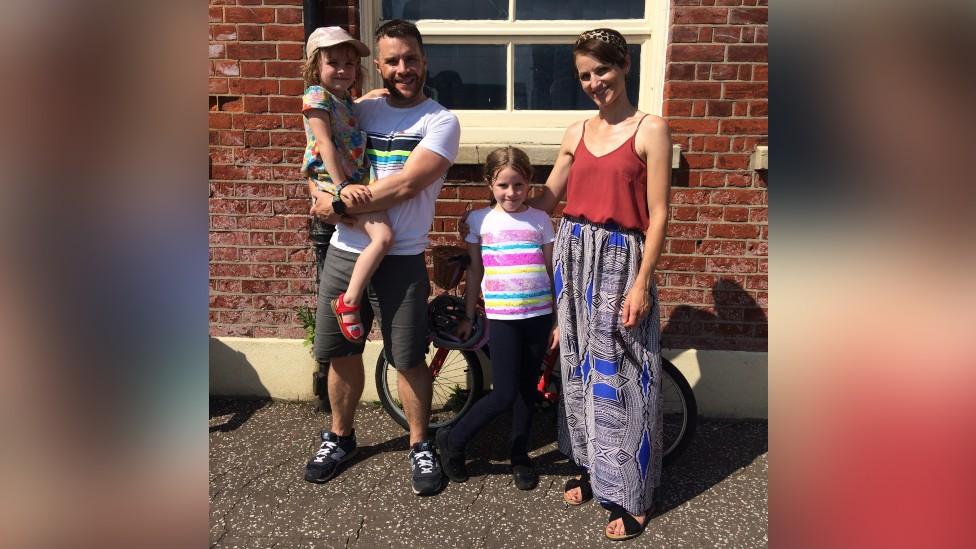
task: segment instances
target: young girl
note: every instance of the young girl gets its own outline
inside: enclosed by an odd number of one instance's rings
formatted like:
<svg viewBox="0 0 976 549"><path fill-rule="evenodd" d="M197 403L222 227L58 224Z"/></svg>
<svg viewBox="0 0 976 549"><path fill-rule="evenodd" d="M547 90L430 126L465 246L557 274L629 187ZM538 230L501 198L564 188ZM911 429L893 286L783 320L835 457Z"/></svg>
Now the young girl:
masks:
<svg viewBox="0 0 976 549"><path fill-rule="evenodd" d="M303 112L307 143L302 164L302 174L308 177L309 189L313 199L332 201L341 194L355 205L371 196L367 186L370 180L370 172L365 153L366 138L353 115L350 89L361 81L360 58L370 55L368 48L339 27L321 27L310 35L307 45L307 59L303 73L307 86L303 96ZM367 333L359 318L360 302L370 278L392 244L392 231L385 211L357 215L356 227L367 232L371 241L357 259L346 290L331 302L343 336L355 343L361 342Z"/></svg>
<svg viewBox="0 0 976 549"><path fill-rule="evenodd" d="M558 336L553 325L551 259L554 237L552 221L547 214L524 204L532 176L531 162L525 152L517 148L505 147L488 154L485 167L485 180L489 185L493 198L491 207L471 212L467 220L470 230L466 238L471 259L466 288L466 315L470 320L475 314L481 288L484 292L485 314L490 320L490 347L493 377L493 391L476 404L453 428L443 428L437 434L437 442L442 451L444 471L451 480L462 483L468 479L464 457L464 447L473 435L494 417L509 409L513 410L511 461L514 482L519 489L528 490L536 486L538 477L528 456L527 441L537 394L535 386L540 365L547 348ZM466 339L472 326L466 319L458 328L458 337Z"/></svg>

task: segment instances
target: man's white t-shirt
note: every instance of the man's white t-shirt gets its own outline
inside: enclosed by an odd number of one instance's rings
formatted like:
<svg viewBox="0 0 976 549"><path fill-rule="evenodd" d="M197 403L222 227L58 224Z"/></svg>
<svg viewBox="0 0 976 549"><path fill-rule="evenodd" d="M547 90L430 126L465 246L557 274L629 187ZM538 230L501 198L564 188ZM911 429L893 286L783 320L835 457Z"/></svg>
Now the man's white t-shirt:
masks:
<svg viewBox="0 0 976 549"><path fill-rule="evenodd" d="M389 106L385 97L355 103L354 109L360 128L367 133L366 152L377 180L402 170L410 154L418 147L422 147L443 157L453 164L459 150L460 126L456 116L431 98L411 108L397 108ZM444 181L445 173L414 197L392 206L387 212L393 232L393 246L388 253L394 255L414 255L423 253L428 244L428 234L433 220L436 200ZM359 253L369 244L369 237L365 232L344 224L339 224L330 244L342 250Z"/></svg>

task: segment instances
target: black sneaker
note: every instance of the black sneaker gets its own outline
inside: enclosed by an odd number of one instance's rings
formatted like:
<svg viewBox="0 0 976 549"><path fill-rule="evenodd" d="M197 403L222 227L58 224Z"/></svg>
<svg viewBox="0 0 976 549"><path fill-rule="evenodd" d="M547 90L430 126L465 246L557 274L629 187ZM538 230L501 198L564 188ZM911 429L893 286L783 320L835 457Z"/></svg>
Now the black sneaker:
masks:
<svg viewBox="0 0 976 549"><path fill-rule="evenodd" d="M530 461L527 457L523 459L513 459L511 462L512 472L514 483L519 490L532 490L538 485L539 477Z"/></svg>
<svg viewBox="0 0 976 549"><path fill-rule="evenodd" d="M450 427L444 427L437 431L436 437L437 445L443 456L443 470L447 477L452 481L460 483L466 482L469 478L465 463L464 450L452 450L448 444L448 440L450 431Z"/></svg>
<svg viewBox="0 0 976 549"><path fill-rule="evenodd" d="M443 486L443 475L439 458L433 444L429 441L414 444L409 455L412 471L412 488L414 493L421 496L430 496L439 491Z"/></svg>
<svg viewBox="0 0 976 549"><path fill-rule="evenodd" d="M323 430L320 435L322 442L317 452L306 465L304 477L306 481L318 483L326 482L336 475L340 469L340 465L350 460L356 453L358 449L354 431L347 437L340 437L334 433Z"/></svg>

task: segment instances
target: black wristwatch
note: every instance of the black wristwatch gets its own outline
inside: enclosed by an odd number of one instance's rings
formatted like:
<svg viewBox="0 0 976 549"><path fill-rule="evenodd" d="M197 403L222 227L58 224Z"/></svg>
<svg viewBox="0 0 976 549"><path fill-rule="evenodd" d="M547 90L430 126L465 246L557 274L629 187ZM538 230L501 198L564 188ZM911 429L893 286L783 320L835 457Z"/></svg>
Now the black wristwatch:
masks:
<svg viewBox="0 0 976 549"><path fill-rule="evenodd" d="M349 179L346 179L334 187L334 196L332 204L334 212L343 215L346 213L346 206L341 198L341 192L345 187L349 185Z"/></svg>
<svg viewBox="0 0 976 549"><path fill-rule="evenodd" d="M334 212L340 215L344 215L346 212L346 206L341 197L338 191L334 196L332 203L332 208Z"/></svg>

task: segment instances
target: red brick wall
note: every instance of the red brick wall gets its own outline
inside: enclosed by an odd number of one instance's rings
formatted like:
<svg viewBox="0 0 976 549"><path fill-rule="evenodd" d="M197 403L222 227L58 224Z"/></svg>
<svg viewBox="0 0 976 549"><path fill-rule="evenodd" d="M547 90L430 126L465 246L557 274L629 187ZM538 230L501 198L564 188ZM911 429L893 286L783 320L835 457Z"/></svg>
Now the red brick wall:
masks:
<svg viewBox="0 0 976 549"><path fill-rule="evenodd" d="M671 125L674 139L683 149L681 168L674 171L670 228L658 275L666 346L720 349L764 350L766 346L767 274L767 198L765 173L748 170L749 154L767 139L767 33L765 1L749 0L674 0L663 110ZM299 75L303 44L302 2L298 0L210 0L210 149L211 334L262 337L303 337L294 306L313 305L313 256L307 240L307 191L297 171L304 143L300 111L301 81ZM439 198L431 238L433 243L456 242L456 219L470 200L486 201L488 191L480 184L478 167L454 166ZM357 35L356 0L322 1L325 22L344 26ZM541 166L538 179L543 180L549 169Z"/></svg>
<svg viewBox="0 0 976 549"><path fill-rule="evenodd" d="M674 141L682 147L681 168L674 172L671 215L665 252L659 265L665 279L660 289L667 345L680 347L762 350L766 347L768 294L767 269L768 234L767 215L767 173L749 170L749 157L758 144L768 144L768 33L766 0L673 0L663 112L670 125Z"/></svg>
<svg viewBox="0 0 976 549"><path fill-rule="evenodd" d="M301 338L305 334L293 309L300 305L314 305L314 255L308 245L307 229L309 200L306 187L297 170L305 146L300 97L304 87L300 75L304 47L303 0L209 0L211 73L209 78L210 200L210 323L212 335ZM323 1L323 17L331 24L347 26L358 17L346 2Z"/></svg>

